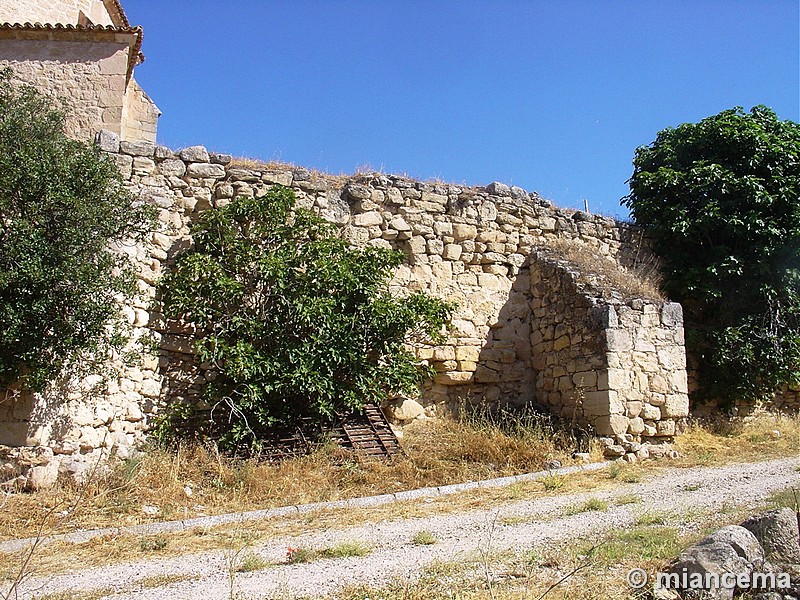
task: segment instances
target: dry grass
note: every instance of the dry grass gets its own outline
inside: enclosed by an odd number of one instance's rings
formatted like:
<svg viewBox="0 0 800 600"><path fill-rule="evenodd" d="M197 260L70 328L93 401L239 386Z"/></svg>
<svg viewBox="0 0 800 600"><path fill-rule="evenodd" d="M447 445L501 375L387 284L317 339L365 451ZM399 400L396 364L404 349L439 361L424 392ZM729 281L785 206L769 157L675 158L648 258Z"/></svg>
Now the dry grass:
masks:
<svg viewBox="0 0 800 600"><path fill-rule="evenodd" d="M280 172L293 171L298 168L296 164L277 160L270 160L266 161L261 159L245 157L233 157L228 166L230 168L246 169L259 172ZM365 177L369 177L383 172L374 169L369 165L358 165L355 169L354 173L350 174L345 173L335 174L313 169L309 170L313 177L323 179L333 188L342 188L348 181Z"/></svg>
<svg viewBox="0 0 800 600"><path fill-rule="evenodd" d="M486 421L459 422L448 420L419 421L409 429L403 442L408 456L393 465L356 461L339 450L326 448L315 455L276 465L231 461L201 448L184 449L176 454L153 452L136 463L124 465L105 481L96 483L81 511L71 519L72 528L152 520L140 512L143 503L160 507L162 515L195 516L194 504L204 502L208 513L351 496L537 470L546 459L563 458L557 445L540 438L549 432L545 427L536 433L518 431L513 435ZM388 504L360 511L326 509L289 517L151 536L116 535L97 538L82 544L55 543L37 557L36 574L68 571L76 565L95 566L145 558L245 546L259 540L300 534L309 530L338 529L365 523L471 511L524 499L614 488L655 476L668 467L767 459L797 455L800 451L800 418L764 414L726 427L694 424L677 444L683 456L676 460L617 466L603 471L578 473L561 478L557 487L542 481L519 482L503 488L478 489L454 495ZM12 496L0 517L6 537L29 534L47 507L74 493L70 485L53 491ZM720 519L739 519L738 509L717 514ZM659 526L661 519L642 517L640 526ZM185 492L191 482L192 496Z"/></svg>
<svg viewBox="0 0 800 600"><path fill-rule="evenodd" d="M634 270L629 270L621 266L618 261L602 255L585 243L578 240L557 239L548 242L547 246L553 257L574 265L580 273L578 281L605 295L615 291L623 295L624 299L639 298L655 301L662 301L666 299L660 288L662 283L656 265L642 265Z"/></svg>
<svg viewBox="0 0 800 600"><path fill-rule="evenodd" d="M466 420L441 419L421 421L408 428L403 441L405 455L391 464L378 460L357 460L348 452L333 446L325 447L311 455L274 464L232 460L202 446L184 446L174 452L155 448L138 459L121 464L112 472L91 482L85 499L59 530L131 525L159 520L184 519L198 516L342 499L516 474L542 469L547 460L557 458L567 464L571 440L552 429L544 420L515 421L512 425L493 422L477 417ZM54 489L33 494L14 494L0 515L0 539L34 536L47 513L55 508L51 518L62 518L62 512L81 491L75 486L65 482ZM146 515L145 508L159 511L154 515Z"/></svg>
<svg viewBox="0 0 800 600"><path fill-rule="evenodd" d="M229 168L237 168L258 171L290 171L296 169L295 164L277 160L270 160L266 161L261 159L246 157L233 157L231 161L228 165Z"/></svg>
<svg viewBox="0 0 800 600"><path fill-rule="evenodd" d="M795 456L800 455L800 416L781 414L760 411L750 416L742 418L718 418L691 422L685 433L677 438L674 445L683 457L674 462L680 466L692 466L710 464L722 464L732 462L748 462L773 458Z"/></svg>

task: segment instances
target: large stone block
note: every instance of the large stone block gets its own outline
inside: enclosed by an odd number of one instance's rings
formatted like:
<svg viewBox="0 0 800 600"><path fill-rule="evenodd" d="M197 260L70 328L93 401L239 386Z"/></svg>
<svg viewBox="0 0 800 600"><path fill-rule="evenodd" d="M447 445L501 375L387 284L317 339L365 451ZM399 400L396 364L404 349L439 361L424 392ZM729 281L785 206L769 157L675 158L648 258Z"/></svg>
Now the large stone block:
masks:
<svg viewBox="0 0 800 600"><path fill-rule="evenodd" d="M671 394L666 396L665 404L660 407L662 416L662 418L678 418L687 417L689 414L689 397L685 394Z"/></svg>
<svg viewBox="0 0 800 600"><path fill-rule="evenodd" d="M210 163L190 163L187 168L187 175L190 177L220 179L225 177L225 169L222 165Z"/></svg>
<svg viewBox="0 0 800 600"><path fill-rule="evenodd" d="M628 431L629 425L629 419L623 415L619 414L611 414L613 415L601 416L596 418L593 423L597 434L603 436L612 436L623 435Z"/></svg>
<svg viewBox="0 0 800 600"><path fill-rule="evenodd" d="M179 151L179 155L182 160L189 162L193 162L208 163L210 159L209 153L204 146L190 146Z"/></svg>
<svg viewBox="0 0 800 600"><path fill-rule="evenodd" d="M477 235L477 227L474 225L459 223L453 224L453 236L455 241L474 240Z"/></svg>
<svg viewBox="0 0 800 600"><path fill-rule="evenodd" d="M775 564L783 565L787 564L800 565L800 536L798 532L798 518L796 512L788 508L782 508L763 513L752 517L743 522L741 526L751 532L762 546L766 555L766 559Z"/></svg>
<svg viewBox="0 0 800 600"><path fill-rule="evenodd" d="M679 327L683 325L683 316L681 304L668 302L664 304L661 310L661 322L664 326L673 328L674 327Z"/></svg>

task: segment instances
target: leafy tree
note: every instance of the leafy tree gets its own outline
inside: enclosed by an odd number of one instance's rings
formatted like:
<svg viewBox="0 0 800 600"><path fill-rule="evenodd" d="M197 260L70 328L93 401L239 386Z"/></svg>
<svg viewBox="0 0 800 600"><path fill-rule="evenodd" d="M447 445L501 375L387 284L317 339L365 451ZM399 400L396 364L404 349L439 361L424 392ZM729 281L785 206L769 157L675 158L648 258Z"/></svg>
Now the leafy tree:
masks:
<svg viewBox="0 0 800 600"><path fill-rule="evenodd" d="M382 400L390 392L413 393L425 373L404 344L409 341L439 339L452 307L419 291L401 299L389 294L387 283L393 269L404 261L401 253L373 247L351 248L331 224L307 210L295 208L295 196L290 189L275 185L261 198L238 198L223 208L205 212L193 228L194 247L177 258L175 268L162 279L164 316L193 323L205 334L198 346L201 360L215 364L221 375L205 387L206 398L220 410L214 414L223 445L256 444L260 432L276 424L294 424L298 418L309 417L318 422L330 421L337 413L361 408L365 402Z"/></svg>
<svg viewBox="0 0 800 600"><path fill-rule="evenodd" d="M667 293L684 304L687 321L687 348L699 362L699 372L703 395L719 398L759 399L769 396L780 384L798 382L800 370L800 124L779 120L772 110L759 105L746 112L736 107L695 123L662 130L652 144L636 149L630 194L622 202L631 209L635 221L649 230L664 268Z"/></svg>
<svg viewBox="0 0 800 600"><path fill-rule="evenodd" d="M95 148L64 136L64 114L53 102L30 87L13 85L11 70L0 71L0 387L17 382L30 389L41 390L54 379L69 372L83 371L105 361L111 348L119 348L124 341L123 330L112 325L120 316L119 298L135 290L131 264L121 252L111 252L110 245L141 238L153 224L150 209L138 205L124 189L115 165Z"/></svg>

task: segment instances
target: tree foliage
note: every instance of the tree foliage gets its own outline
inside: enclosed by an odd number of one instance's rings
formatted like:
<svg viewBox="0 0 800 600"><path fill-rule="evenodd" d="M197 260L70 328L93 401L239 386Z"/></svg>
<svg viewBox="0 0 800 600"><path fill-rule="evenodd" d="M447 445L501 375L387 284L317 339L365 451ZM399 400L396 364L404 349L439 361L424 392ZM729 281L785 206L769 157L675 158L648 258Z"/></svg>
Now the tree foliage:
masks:
<svg viewBox="0 0 800 600"><path fill-rule="evenodd" d="M687 348L697 358L703 393L718 398L758 399L770 395L780 384L798 382L800 370L800 124L779 120L771 109L759 105L748 112L736 107L695 123L662 130L652 144L636 149L630 194L622 202L631 209L635 221L649 230L663 265L668 293L684 304L687 320Z"/></svg>
<svg viewBox="0 0 800 600"><path fill-rule="evenodd" d="M239 198L222 208L205 212L192 230L195 247L178 257L174 269L164 277L162 286L165 317L193 322L204 335L198 346L201 360L214 364L220 374L205 390L207 400L215 406L214 417L224 445L257 443L258 433L275 424L293 424L298 418L309 417L318 422L330 421L336 414L361 408L365 402L382 400L390 393L414 393L425 372L405 346L405 342L441 338L441 331L449 317L451 306L419 291L400 299L389 294L387 283L393 269L403 262L403 254L375 247L351 248L330 224L308 210L296 208L293 191L277 185L261 198Z"/></svg>
<svg viewBox="0 0 800 600"><path fill-rule="evenodd" d="M32 88L13 84L11 70L0 72L0 386L19 381L29 389L40 390L56 377L105 361L109 350L123 344L122 330L112 325L120 316L119 298L134 291L131 265L124 254L110 251L110 245L140 238L151 227L152 215L123 189L116 166L93 147L64 135L64 113L51 101Z"/></svg>

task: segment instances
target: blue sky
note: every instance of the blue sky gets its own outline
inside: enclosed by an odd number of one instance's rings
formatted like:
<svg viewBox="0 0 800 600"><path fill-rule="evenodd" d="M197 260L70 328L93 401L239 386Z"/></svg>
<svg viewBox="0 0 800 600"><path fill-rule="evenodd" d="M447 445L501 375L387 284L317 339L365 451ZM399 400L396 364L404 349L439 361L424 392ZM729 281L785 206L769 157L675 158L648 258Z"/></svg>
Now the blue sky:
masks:
<svg viewBox="0 0 800 600"><path fill-rule="evenodd" d="M161 109L159 143L175 148L202 143L212 150L263 159L276 159L334 173L350 173L362 167L471 185L501 181L535 191L565 207L582 207L586 197L592 211L624 217L628 213L618 202L626 194L634 148L651 142L661 128L700 119L730 107L766 104L782 118L800 121L800 13L797 0L630 0L430 1L400 0L122 0L131 23L144 26L145 63L136 69L136 78Z"/></svg>

